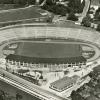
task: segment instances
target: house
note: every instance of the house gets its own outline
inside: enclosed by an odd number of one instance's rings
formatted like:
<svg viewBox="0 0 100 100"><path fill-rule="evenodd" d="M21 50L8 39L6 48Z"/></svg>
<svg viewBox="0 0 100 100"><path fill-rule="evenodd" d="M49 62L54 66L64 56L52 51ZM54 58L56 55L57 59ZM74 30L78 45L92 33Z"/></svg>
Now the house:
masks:
<svg viewBox="0 0 100 100"><path fill-rule="evenodd" d="M93 7L96 11L100 6L100 0L91 0L91 6L90 4L91 9Z"/></svg>
<svg viewBox="0 0 100 100"><path fill-rule="evenodd" d="M69 88L73 87L73 85L75 85L79 77L80 76L74 75L76 76L68 77L67 76L54 82L50 84L50 88L56 91L61 92L68 89Z"/></svg>

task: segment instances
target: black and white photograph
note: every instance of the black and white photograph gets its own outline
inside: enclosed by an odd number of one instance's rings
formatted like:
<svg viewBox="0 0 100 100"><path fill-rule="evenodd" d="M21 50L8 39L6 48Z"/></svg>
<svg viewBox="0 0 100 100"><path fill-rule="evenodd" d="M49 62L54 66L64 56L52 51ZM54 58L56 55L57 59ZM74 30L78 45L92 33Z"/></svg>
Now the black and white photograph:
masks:
<svg viewBox="0 0 100 100"><path fill-rule="evenodd" d="M0 100L100 100L100 0L0 0Z"/></svg>

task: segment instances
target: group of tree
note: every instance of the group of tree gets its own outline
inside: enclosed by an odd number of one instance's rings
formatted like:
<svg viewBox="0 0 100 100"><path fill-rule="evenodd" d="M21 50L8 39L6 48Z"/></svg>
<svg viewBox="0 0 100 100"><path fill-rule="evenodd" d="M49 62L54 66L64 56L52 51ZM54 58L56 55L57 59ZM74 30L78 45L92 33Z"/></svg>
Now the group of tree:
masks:
<svg viewBox="0 0 100 100"><path fill-rule="evenodd" d="M85 5L85 0L83 0L82 4L81 1L82 0L69 0L68 6L70 10L70 12L78 13L82 13L83 9Z"/></svg>
<svg viewBox="0 0 100 100"><path fill-rule="evenodd" d="M67 16L65 15L68 14L68 20L69 20L77 21L78 19L76 15L75 17L75 13L81 13L83 10L85 4L85 0L83 0L82 4L81 1L82 0L62 0L63 2L67 2L66 7L64 4L58 3L56 3L62 1L60 0L0 0L0 4L12 4L23 5L21 6L26 5L33 5L37 4L38 1L38 5L43 9L53 13L57 15Z"/></svg>
<svg viewBox="0 0 100 100"><path fill-rule="evenodd" d="M37 1L41 7L42 6L43 9L50 11L56 14L65 15L67 14L65 13L73 13L71 12L76 13L80 13L84 10L83 9L85 2L81 3L81 0L63 0L63 2L67 2L66 1L68 2L67 6L65 6L62 4L57 4L58 1L61 1L59 0L0 0L0 4L18 4L23 5L30 4L28 5L32 4L36 4ZM84 1L86 0L82 0Z"/></svg>
<svg viewBox="0 0 100 100"><path fill-rule="evenodd" d="M71 95L71 99L74 100L91 100L92 98L91 95L92 97L93 96L95 99L92 100L100 100L100 95L98 94L98 90L100 93L100 77L99 79L100 71L100 65L98 65L98 66L94 68L92 72L89 73L89 77L92 79L88 82L90 83L86 83L81 87L77 90L76 91L72 91ZM84 92L82 93L82 91L88 91L87 92L87 94L91 94L90 95L91 99L87 99L89 98L87 97L82 96L83 93L84 96Z"/></svg>
<svg viewBox="0 0 100 100"><path fill-rule="evenodd" d="M90 16L88 15L85 17L84 17L81 24L86 27L90 27L91 25L92 20Z"/></svg>
<svg viewBox="0 0 100 100"><path fill-rule="evenodd" d="M29 72L29 70L19 69L18 72L21 76L22 75L25 73Z"/></svg>
<svg viewBox="0 0 100 100"><path fill-rule="evenodd" d="M67 12L68 13L69 13L69 9L66 7L62 5L57 5L54 4L50 5L46 5L42 6L42 8L51 12L55 14L65 16Z"/></svg>
<svg viewBox="0 0 100 100"><path fill-rule="evenodd" d="M85 5L85 0L83 0L82 4L81 1L82 0L64 0L62 1L67 1L68 2L67 5L68 6L66 6L62 4L57 4L57 2L56 4L57 0L43 0L45 1L43 4L43 1L41 5L43 6L40 6L44 9L54 13L55 14L65 16L67 13L68 15L68 20L70 20L77 21L78 19L76 15L75 17L75 13L82 13L83 9Z"/></svg>
<svg viewBox="0 0 100 100"><path fill-rule="evenodd" d="M28 3L31 4L35 4L35 0L0 0L0 4L19 4L24 5Z"/></svg>
<svg viewBox="0 0 100 100"><path fill-rule="evenodd" d="M99 22L98 26L96 30L99 31L100 31L100 6L96 11L94 17L95 21Z"/></svg>
<svg viewBox="0 0 100 100"><path fill-rule="evenodd" d="M22 100L23 96L19 93L16 93L16 100Z"/></svg>
<svg viewBox="0 0 100 100"><path fill-rule="evenodd" d="M36 2L40 3L38 4L45 3L45 0L0 0L0 4L23 4L23 5L28 3L29 4L36 4Z"/></svg>
<svg viewBox="0 0 100 100"><path fill-rule="evenodd" d="M80 94L75 91L72 91L71 95L71 99L74 100L85 100Z"/></svg>
<svg viewBox="0 0 100 100"><path fill-rule="evenodd" d="M94 19L99 20L100 20L100 6L96 11L94 17Z"/></svg>

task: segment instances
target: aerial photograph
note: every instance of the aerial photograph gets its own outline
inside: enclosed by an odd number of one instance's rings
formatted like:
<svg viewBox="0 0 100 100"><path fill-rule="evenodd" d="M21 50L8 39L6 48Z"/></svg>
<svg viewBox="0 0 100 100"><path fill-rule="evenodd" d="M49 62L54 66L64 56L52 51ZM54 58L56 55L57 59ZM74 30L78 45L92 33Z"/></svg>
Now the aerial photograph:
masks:
<svg viewBox="0 0 100 100"><path fill-rule="evenodd" d="M100 0L0 0L0 100L100 100Z"/></svg>

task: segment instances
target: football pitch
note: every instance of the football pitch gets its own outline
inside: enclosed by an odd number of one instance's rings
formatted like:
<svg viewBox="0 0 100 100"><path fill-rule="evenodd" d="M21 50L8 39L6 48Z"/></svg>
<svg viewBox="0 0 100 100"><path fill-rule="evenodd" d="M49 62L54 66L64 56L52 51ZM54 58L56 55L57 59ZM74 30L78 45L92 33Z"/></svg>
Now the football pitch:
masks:
<svg viewBox="0 0 100 100"><path fill-rule="evenodd" d="M80 56L81 54L81 48L79 44L68 44L68 43L66 44L53 42L53 43L40 42L40 41L38 42L22 42L18 43L18 48L14 51L16 51L15 54L18 55L31 57L46 58L60 58L73 57Z"/></svg>

